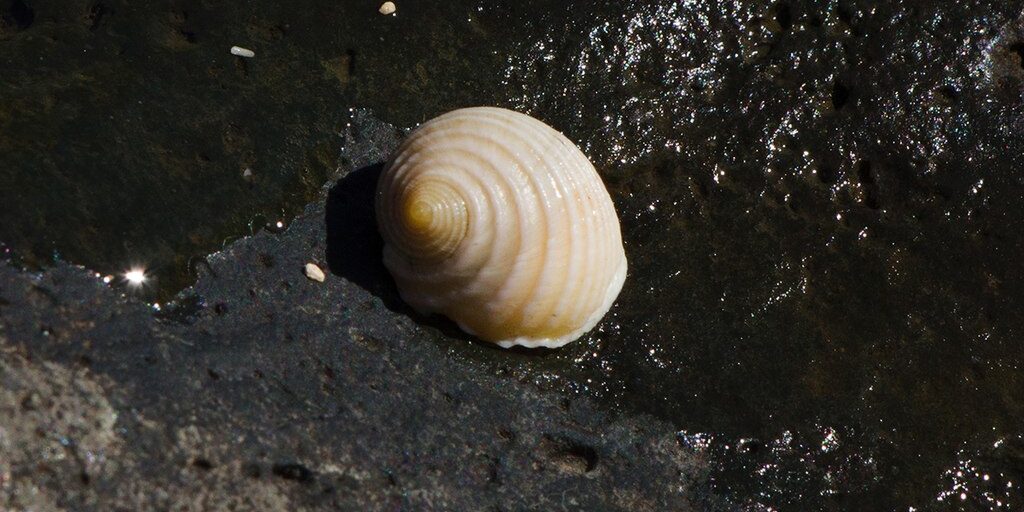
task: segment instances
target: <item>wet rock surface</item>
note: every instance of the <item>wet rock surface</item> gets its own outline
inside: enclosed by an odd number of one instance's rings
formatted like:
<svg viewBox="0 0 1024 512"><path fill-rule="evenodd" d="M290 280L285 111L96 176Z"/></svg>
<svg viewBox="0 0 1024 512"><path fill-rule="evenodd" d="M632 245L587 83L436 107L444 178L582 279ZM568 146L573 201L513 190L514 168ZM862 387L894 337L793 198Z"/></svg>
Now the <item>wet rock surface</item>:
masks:
<svg viewBox="0 0 1024 512"><path fill-rule="evenodd" d="M311 0L299 8L277 2L240 3L8 0L0 8L0 253L47 262L55 250L103 273L121 272L139 257L165 286L193 282L187 259L221 247L221 237L248 232L245 220L262 210L253 227L291 218L333 171L349 105L367 106L395 126L409 127L451 108L476 104L506 105L547 121L584 147L608 185L622 221L631 274L617 304L593 334L554 353L497 352L472 342L444 323L416 317L412 325L455 364L504 382L531 382L541 389L591 397L606 411L653 416L679 431L676 438L708 462L710 488L748 510L992 510L1020 508L1024 500L1024 383L1021 379L1024 283L1017 259L1024 244L1024 158L1024 3L1017 1L815 0L627 1L404 2L394 17L346 1ZM400 319L408 317L373 249L372 213L362 198L373 183L373 166L347 178L328 194L325 255L319 266L367 291ZM204 313L231 317L248 303L204 301ZM225 53L233 43L255 48L258 57L241 64ZM251 263L279 270L282 259L264 250ZM553 466L589 468L586 449ZM387 146L396 134L384 128L363 138ZM290 461L275 461L279 473L306 478ZM536 444L545 452L564 444L555 437Z"/></svg>
<svg viewBox="0 0 1024 512"><path fill-rule="evenodd" d="M356 213L349 219L324 214L370 207L363 182L400 136L394 128L360 117L346 147L344 177L281 234L265 232L239 241L207 259L196 285L160 311L119 293L90 272L63 264L40 274L0 265L0 508L7 510L695 510L722 508L704 490L705 461L679 442L670 425L644 417L619 418L600 411L591 400L541 392L532 384L490 374L449 356L437 340L448 326L388 309L392 289L367 290L343 276L363 274L376 258L373 236ZM310 260L331 271L323 284L307 279L302 269Z"/></svg>
<svg viewBox="0 0 1024 512"><path fill-rule="evenodd" d="M561 353L565 367L525 362L552 382L606 397L605 401L668 418L716 462L715 486L753 509L988 510L1022 507L1020 449L1022 415L1019 341L1024 330L1024 286L1016 256L1024 246L1022 94L1022 6L1021 2L712 1L634 4L593 17L568 18L510 54L506 77L516 108L553 119L572 119L565 132L583 142L605 177L621 215L632 272L615 309L587 344Z"/></svg>

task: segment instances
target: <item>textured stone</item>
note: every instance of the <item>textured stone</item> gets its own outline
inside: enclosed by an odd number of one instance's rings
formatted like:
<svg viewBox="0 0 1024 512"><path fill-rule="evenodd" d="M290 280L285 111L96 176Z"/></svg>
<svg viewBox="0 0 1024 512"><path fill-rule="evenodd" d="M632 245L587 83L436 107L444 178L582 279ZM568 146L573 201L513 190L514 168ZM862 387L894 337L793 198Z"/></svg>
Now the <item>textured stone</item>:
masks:
<svg viewBox="0 0 1024 512"><path fill-rule="evenodd" d="M282 234L263 232L236 242L208 258L196 285L160 312L119 292L82 268L60 265L40 274L0 265L0 454L3 458L0 503L2 509L135 510L686 510L715 508L714 499L702 493L703 460L678 442L670 426L646 417L613 417L586 399L543 393L528 383L488 373L450 356L436 331L448 326L409 316L379 266L379 245L369 216L374 167L401 137L395 129L358 114L343 155L342 178ZM331 274L324 283L309 282L300 269L309 260L327 261Z"/></svg>

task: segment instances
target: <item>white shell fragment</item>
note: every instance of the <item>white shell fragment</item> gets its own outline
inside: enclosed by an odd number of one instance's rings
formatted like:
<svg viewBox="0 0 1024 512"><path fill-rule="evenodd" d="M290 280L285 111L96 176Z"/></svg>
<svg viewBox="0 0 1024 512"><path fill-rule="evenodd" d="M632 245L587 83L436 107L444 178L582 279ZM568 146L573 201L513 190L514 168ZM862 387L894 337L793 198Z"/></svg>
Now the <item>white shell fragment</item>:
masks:
<svg viewBox="0 0 1024 512"><path fill-rule="evenodd" d="M397 149L380 177L376 194L376 217L385 242L384 263L396 280L403 300L422 313L444 313L464 330L501 346L558 347L575 340L594 327L609 309L622 288L627 269L618 219L609 195L594 167L580 150L562 134L533 117L500 108L480 107L453 111L420 125Z"/></svg>
<svg viewBox="0 0 1024 512"><path fill-rule="evenodd" d="M251 58L255 57L255 52L249 49L237 46L233 46L230 50L230 53L235 56L246 58Z"/></svg>
<svg viewBox="0 0 1024 512"><path fill-rule="evenodd" d="M321 282L325 282L326 276L322 269L313 263L307 263L304 268L305 274L308 278L314 281Z"/></svg>
<svg viewBox="0 0 1024 512"><path fill-rule="evenodd" d="M379 9L380 14L385 15L390 15L396 13L396 6L394 2L389 1L382 3Z"/></svg>

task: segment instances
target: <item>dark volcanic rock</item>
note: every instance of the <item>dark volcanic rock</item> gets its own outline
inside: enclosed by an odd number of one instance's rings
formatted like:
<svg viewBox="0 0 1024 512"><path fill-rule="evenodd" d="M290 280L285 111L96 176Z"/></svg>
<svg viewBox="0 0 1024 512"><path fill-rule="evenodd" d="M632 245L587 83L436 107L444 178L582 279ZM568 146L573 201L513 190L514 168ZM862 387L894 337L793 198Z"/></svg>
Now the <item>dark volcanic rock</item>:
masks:
<svg viewBox="0 0 1024 512"><path fill-rule="evenodd" d="M495 104L529 113L562 130L591 157L612 193L622 225L631 274L614 309L590 336L551 354L501 352L460 339L447 325L409 319L379 263L367 195L375 169L347 176L326 201L327 226L315 210L281 238L264 234L214 258L193 299L201 313L170 312L150 340L119 335L127 320L100 323L108 335L80 334L55 320L30 318L18 324L35 332L49 326L50 339L31 342L31 362L6 361L12 375L24 364L54 379L28 379L29 386L61 393L55 405L92 410L58 431L105 421L103 400L126 422L125 403L162 425L182 401L203 412L212 396L239 409L238 396L273 373L294 393L339 415L334 391L306 391L309 356L321 346L290 324L301 317L317 333L326 321L303 293L333 293L330 304L359 320L415 334L414 349L448 356L450 366L497 380L451 379L492 388L521 380L586 394L608 409L648 414L667 422L708 461L713 490L750 510L1020 510L1024 501L1024 351L1024 273L1018 260L1024 246L1024 0L802 0L401 2L399 16L383 17L363 1L307 0L300 9L283 2L130 2L126 0L0 0L0 257L39 265L59 256L106 273L145 260L164 293L186 282L189 257L221 246L222 236L292 217L332 178L347 105L371 106L378 115L404 128L460 105ZM252 446L238 468L214 454L180 456L190 476L240 472L301 489L323 477L308 455L287 446L258 459ZM575 445L538 427L528 444L543 453L571 453L542 468L608 471L601 446ZM145 357L183 379L199 361L197 386L216 390L180 398L180 385L155 374L146 392L130 391ZM344 324L331 344L365 344L384 351L403 336L370 332L361 324ZM349 149L356 169L379 159L365 143L392 140L394 131L382 126ZM305 282L298 265L312 258L337 276L321 287ZM288 429L295 407L256 403L255 410ZM347 371L332 351L320 351L326 385ZM124 443L99 435L81 445L109 451L140 444L119 434ZM93 349L69 353L54 338L88 336ZM5 299L35 300L59 319L74 318L1 283ZM439 385L443 404L481 404ZM237 413L183 421L209 430ZM239 60L226 52L235 43L255 49L257 59ZM26 480L47 487L72 464ZM125 363L95 345L120 338L115 353L136 355ZM269 356L262 340L269 332L284 342ZM278 446L277 438L264 436L255 446ZM30 343L20 330L7 344ZM414 484L391 468L398 486ZM197 324L175 327L173 317Z"/></svg>
<svg viewBox="0 0 1024 512"><path fill-rule="evenodd" d="M678 443L670 426L647 418L615 419L596 409L589 400L546 394L525 383L483 372L448 356L433 329L405 315L380 271L369 206L373 167L399 138L392 128L358 117L343 158L346 170L364 168L335 184L326 203L314 204L282 234L262 233L239 241L209 258L196 285L161 312L127 297L82 268L59 266L39 275L0 265L0 510L31 510L683 510L715 508L707 496L700 496L703 461ZM309 260L334 271L323 284L306 279L301 271Z"/></svg>

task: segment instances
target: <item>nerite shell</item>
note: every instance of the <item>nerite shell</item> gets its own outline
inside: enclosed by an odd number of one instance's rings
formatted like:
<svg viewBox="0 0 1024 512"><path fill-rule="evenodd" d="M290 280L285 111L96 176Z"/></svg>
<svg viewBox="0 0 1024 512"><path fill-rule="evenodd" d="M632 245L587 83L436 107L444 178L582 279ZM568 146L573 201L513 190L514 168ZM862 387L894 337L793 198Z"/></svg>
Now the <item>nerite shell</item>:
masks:
<svg viewBox="0 0 1024 512"><path fill-rule="evenodd" d="M557 347L573 341L595 326L608 310L622 288L627 268L618 219L609 195L595 169L579 149L562 134L533 117L500 108L482 107L456 110L422 124L397 149L381 175L376 194L376 217L385 242L384 263L395 279L403 299L419 312L444 314L469 333L502 346Z"/></svg>

